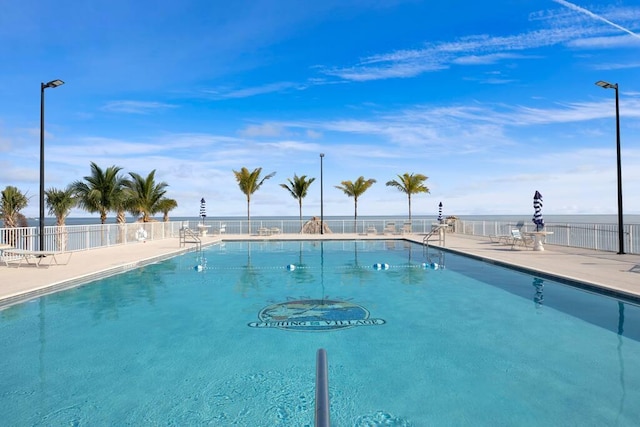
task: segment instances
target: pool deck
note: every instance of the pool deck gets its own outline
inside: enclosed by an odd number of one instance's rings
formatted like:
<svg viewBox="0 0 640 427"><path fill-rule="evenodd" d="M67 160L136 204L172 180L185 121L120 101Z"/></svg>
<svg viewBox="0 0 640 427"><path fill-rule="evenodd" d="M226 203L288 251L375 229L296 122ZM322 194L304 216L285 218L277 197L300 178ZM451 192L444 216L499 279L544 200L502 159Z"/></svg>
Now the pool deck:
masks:
<svg viewBox="0 0 640 427"><path fill-rule="evenodd" d="M610 293L626 296L640 302L640 255L623 254L551 245L545 245L545 251L539 252L519 247L512 250L511 246L490 242L488 237L447 234L445 248L450 251L469 255L490 262L507 265L523 270L536 272L570 281L582 282ZM42 295L73 287L86 282L125 271L193 250L193 246L179 247L178 237L72 253L66 264L36 267L35 265L7 266L0 264L0 307L11 305ZM232 240L303 240L402 239L422 243L423 235L376 235L336 234L314 235L283 234L268 236L231 235L210 236L203 238L203 245ZM67 262L68 255L58 257L59 262Z"/></svg>

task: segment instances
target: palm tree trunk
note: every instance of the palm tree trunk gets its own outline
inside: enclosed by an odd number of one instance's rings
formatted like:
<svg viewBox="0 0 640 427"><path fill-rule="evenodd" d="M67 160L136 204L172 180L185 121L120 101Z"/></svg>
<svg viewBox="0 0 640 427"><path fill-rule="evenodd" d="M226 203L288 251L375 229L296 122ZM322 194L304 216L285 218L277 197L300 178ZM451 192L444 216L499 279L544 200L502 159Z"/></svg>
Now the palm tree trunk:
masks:
<svg viewBox="0 0 640 427"><path fill-rule="evenodd" d="M412 195L408 194L408 198L409 212L409 221L411 221L411 196Z"/></svg>
<svg viewBox="0 0 640 427"><path fill-rule="evenodd" d="M357 198L354 198L354 233L356 232L357 224Z"/></svg>
<svg viewBox="0 0 640 427"><path fill-rule="evenodd" d="M66 249L66 245L67 237L66 239L65 221L64 217L57 217L56 222L56 232L57 248L59 251L63 251Z"/></svg>
<svg viewBox="0 0 640 427"><path fill-rule="evenodd" d="M302 217L302 199L299 199L299 211L300 227L302 233L303 222Z"/></svg>
<svg viewBox="0 0 640 427"><path fill-rule="evenodd" d="M251 228L250 213L250 198L251 197L247 196L247 208L248 226L248 233L250 236L251 232Z"/></svg>

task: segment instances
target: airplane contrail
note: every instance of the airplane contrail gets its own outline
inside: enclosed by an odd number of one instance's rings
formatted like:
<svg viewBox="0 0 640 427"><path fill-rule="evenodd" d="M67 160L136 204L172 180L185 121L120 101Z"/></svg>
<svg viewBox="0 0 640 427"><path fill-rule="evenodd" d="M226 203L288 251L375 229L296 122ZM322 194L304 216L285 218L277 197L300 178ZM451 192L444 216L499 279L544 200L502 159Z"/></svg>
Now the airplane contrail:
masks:
<svg viewBox="0 0 640 427"><path fill-rule="evenodd" d="M617 24L608 20L603 17L596 14L588 10L564 0L551 0L566 7L571 9L585 14L591 17L604 22L629 34L635 37L640 39L640 35L637 34L632 31Z"/></svg>

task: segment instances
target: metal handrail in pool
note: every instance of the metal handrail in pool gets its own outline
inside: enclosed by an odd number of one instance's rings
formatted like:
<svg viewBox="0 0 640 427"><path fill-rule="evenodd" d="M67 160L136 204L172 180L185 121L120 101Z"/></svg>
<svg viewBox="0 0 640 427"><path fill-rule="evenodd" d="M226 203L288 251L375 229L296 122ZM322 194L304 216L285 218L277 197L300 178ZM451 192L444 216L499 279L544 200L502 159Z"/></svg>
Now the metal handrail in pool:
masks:
<svg viewBox="0 0 640 427"><path fill-rule="evenodd" d="M323 349L318 349L316 357L316 393L315 416L315 427L330 427L330 409L328 383L328 364L326 351Z"/></svg>

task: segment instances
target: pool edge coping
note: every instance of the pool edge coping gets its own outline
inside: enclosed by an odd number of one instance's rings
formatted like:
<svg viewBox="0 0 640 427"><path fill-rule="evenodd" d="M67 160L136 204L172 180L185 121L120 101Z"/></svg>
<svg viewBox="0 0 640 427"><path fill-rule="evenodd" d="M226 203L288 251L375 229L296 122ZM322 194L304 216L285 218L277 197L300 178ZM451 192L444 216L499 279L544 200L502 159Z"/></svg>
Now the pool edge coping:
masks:
<svg viewBox="0 0 640 427"><path fill-rule="evenodd" d="M15 293L7 296L0 299L0 310L6 309L14 305L21 304L40 297L86 285L94 281L106 278L172 258L189 252L193 252L198 250L195 246L179 248L173 251L153 256L139 260L125 262L100 270L56 282L27 291ZM202 247L208 247L220 242L214 241L202 245Z"/></svg>
<svg viewBox="0 0 640 427"><path fill-rule="evenodd" d="M611 287L600 283L587 281L564 275L543 270L540 270L493 258L436 245L427 245L433 248L478 260L492 264L512 269L516 271L522 272L558 282L563 284L601 295L616 298L636 305L640 305L640 296L633 293ZM413 241L412 242L422 245L420 243Z"/></svg>

